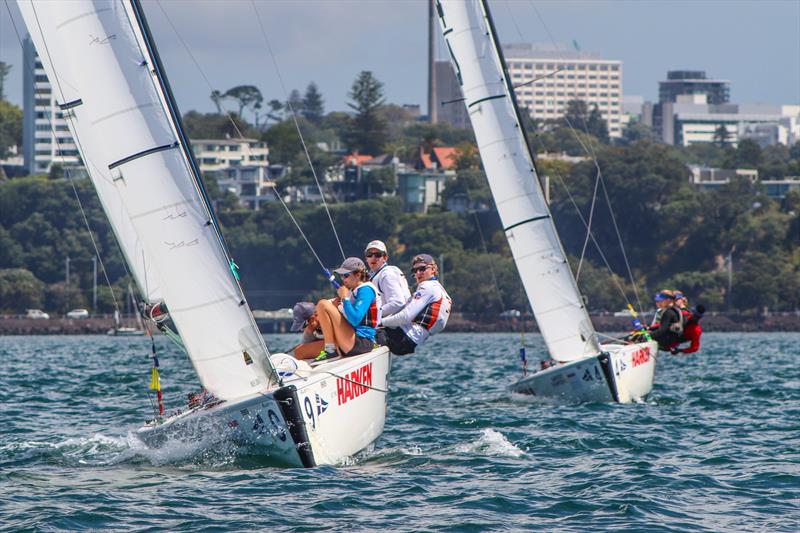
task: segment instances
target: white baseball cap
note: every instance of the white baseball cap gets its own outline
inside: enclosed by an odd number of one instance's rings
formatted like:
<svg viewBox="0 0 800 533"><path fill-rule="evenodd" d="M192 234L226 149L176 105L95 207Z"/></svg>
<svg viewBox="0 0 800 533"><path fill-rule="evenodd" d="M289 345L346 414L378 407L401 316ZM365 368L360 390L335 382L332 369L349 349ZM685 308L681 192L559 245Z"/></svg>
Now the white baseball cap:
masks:
<svg viewBox="0 0 800 533"><path fill-rule="evenodd" d="M386 254L388 253L386 246L383 241L377 240L373 240L366 246L365 251L366 252L371 249L376 249Z"/></svg>

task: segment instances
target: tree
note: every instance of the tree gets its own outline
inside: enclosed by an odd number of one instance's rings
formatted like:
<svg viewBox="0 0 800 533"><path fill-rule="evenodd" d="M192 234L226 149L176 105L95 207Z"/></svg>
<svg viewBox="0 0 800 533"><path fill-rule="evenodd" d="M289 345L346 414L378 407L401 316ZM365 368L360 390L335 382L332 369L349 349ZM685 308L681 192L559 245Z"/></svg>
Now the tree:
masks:
<svg viewBox="0 0 800 533"><path fill-rule="evenodd" d="M0 159L7 157L11 147L22 145L22 126L23 114L20 108L4 100L0 100Z"/></svg>
<svg viewBox="0 0 800 533"><path fill-rule="evenodd" d="M0 270L0 311L21 313L30 308L41 308L44 300L44 283L35 277L29 270L21 268Z"/></svg>
<svg viewBox="0 0 800 533"><path fill-rule="evenodd" d="M5 99L4 86L4 82L9 73L13 66L1 61L0 62L0 101L6 100Z"/></svg>
<svg viewBox="0 0 800 533"><path fill-rule="evenodd" d="M303 98L301 97L300 93L297 89L293 89L290 93L288 97L288 106L286 106L298 116L303 116L304 106Z"/></svg>
<svg viewBox="0 0 800 533"><path fill-rule="evenodd" d="M224 98L222 94L219 90L213 90L210 97L216 108L218 114L222 114L223 110L221 104L221 102Z"/></svg>
<svg viewBox="0 0 800 533"><path fill-rule="evenodd" d="M302 115L311 122L318 125L320 124L324 115L324 102L316 84L312 81L307 87L302 103Z"/></svg>
<svg viewBox="0 0 800 533"><path fill-rule="evenodd" d="M186 113L183 117L183 123L189 137L195 139L206 139L239 138L239 131L243 136L254 137L258 137L258 132L254 130L252 125L236 114L224 114L210 113L204 114L193 110Z"/></svg>
<svg viewBox="0 0 800 533"><path fill-rule="evenodd" d="M273 99L268 102L269 111L268 109L267 113L266 118L275 122L279 122L283 119L284 103L277 99Z"/></svg>
<svg viewBox="0 0 800 533"><path fill-rule="evenodd" d="M350 124L345 141L349 149L359 151L365 154L377 155L381 153L386 142L386 136L387 124L378 111L385 101L383 90L383 84L369 71L362 71L354 82L348 95L352 100L347 106L356 111L356 115Z"/></svg>
<svg viewBox="0 0 800 533"><path fill-rule="evenodd" d="M250 85L244 85L231 88L222 96L231 98L237 101L238 105L239 105L238 114L241 117L245 109L250 109L254 114L256 110L260 109L263 102L263 97L260 91L257 87Z"/></svg>
<svg viewBox="0 0 800 533"><path fill-rule="evenodd" d="M730 135L726 126L721 124L715 129L714 139L714 143L721 147L727 145Z"/></svg>
<svg viewBox="0 0 800 533"><path fill-rule="evenodd" d="M587 103L585 101L578 99L574 99L567 102L567 107L563 118L561 122L567 127L571 127L577 130L586 131L589 117L589 112Z"/></svg>
<svg viewBox="0 0 800 533"><path fill-rule="evenodd" d="M589 115L586 127L586 132L596 137L601 143L608 144L609 140L608 127L607 122L603 119L601 114L597 105L595 105Z"/></svg>
<svg viewBox="0 0 800 533"><path fill-rule="evenodd" d="M391 193L395 191L397 186L395 169L390 166L386 166L363 172L362 179L367 188L367 196L370 198L381 195L385 193Z"/></svg>
<svg viewBox="0 0 800 533"><path fill-rule="evenodd" d="M744 139L739 142L736 152L736 159L737 167L757 168L760 164L762 159L762 150L758 143L752 139Z"/></svg>

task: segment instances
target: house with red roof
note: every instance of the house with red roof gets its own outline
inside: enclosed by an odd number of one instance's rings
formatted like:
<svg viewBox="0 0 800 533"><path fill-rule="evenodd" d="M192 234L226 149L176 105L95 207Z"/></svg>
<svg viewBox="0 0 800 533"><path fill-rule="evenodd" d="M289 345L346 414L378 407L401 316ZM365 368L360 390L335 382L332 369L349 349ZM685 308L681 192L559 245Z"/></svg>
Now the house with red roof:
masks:
<svg viewBox="0 0 800 533"><path fill-rule="evenodd" d="M430 151L426 151L424 146L420 146L418 158L415 167L418 170L426 170L431 171L444 170L455 170L458 155L456 147L432 147Z"/></svg>

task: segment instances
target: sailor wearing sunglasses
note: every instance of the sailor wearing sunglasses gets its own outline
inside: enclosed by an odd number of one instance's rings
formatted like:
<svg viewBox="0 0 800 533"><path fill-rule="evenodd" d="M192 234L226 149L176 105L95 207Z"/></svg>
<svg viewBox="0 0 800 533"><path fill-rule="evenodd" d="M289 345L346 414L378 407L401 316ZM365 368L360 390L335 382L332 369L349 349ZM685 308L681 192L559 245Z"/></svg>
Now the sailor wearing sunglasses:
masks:
<svg viewBox="0 0 800 533"><path fill-rule="evenodd" d="M438 267L433 257L428 254L419 254L412 259L412 271L418 284L416 291L403 308L393 315L382 318L381 324L386 328L387 343L393 354L400 355L413 353L418 345L427 340L430 335L440 332L444 329L450 314L451 304L451 299L438 279Z"/></svg>

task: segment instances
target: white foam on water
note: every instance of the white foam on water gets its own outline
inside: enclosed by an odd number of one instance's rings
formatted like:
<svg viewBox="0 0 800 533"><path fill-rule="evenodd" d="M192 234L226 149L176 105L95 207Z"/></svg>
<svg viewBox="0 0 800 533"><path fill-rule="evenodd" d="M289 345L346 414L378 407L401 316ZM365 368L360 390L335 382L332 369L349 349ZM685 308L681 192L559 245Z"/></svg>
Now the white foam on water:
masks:
<svg viewBox="0 0 800 533"><path fill-rule="evenodd" d="M477 440L471 442L458 445L454 448L456 452L501 457L521 457L526 453L512 443L501 433L491 428L482 430L481 435Z"/></svg>
<svg viewBox="0 0 800 533"><path fill-rule="evenodd" d="M150 448L137 437L132 431L123 436L110 436L99 433L86 437L71 437L57 442L39 441L30 441L14 442L0 446L0 457L27 454L29 458L59 458L75 464L94 466L103 466L142 461L158 466L190 462L215 467L224 466L232 462L236 452L235 446L217 435L209 434L198 440L169 440L158 448Z"/></svg>

